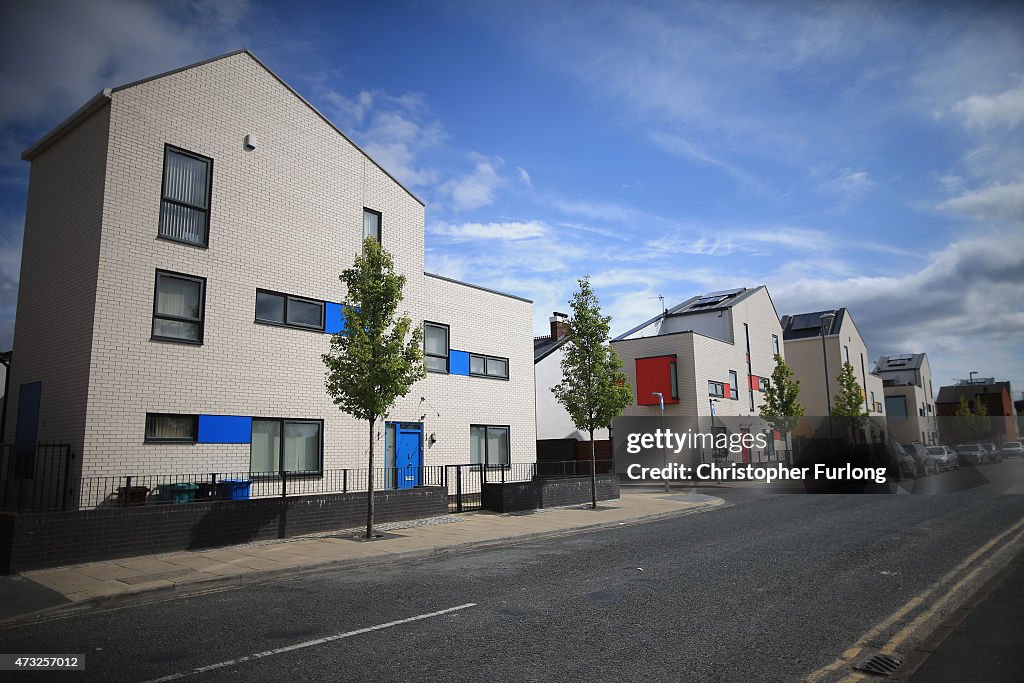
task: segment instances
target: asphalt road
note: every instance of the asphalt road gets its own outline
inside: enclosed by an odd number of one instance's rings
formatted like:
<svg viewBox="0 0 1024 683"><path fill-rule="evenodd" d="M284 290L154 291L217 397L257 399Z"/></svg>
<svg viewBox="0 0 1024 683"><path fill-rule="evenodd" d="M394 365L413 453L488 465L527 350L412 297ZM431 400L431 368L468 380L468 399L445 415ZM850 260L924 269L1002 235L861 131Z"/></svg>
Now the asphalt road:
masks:
<svg viewBox="0 0 1024 683"><path fill-rule="evenodd" d="M51 673L53 680L149 680L186 673L185 680L506 681L638 680L655 681L801 680L832 661L904 605L943 578L988 541L1024 518L1024 496L991 494L983 485L947 495L804 496L736 490L723 496L735 505L705 513L498 548L351 570L335 570L271 583L145 604L134 604L0 630L0 653L84 653L87 671ZM988 479L1024 475L1024 460L989 466ZM867 647L881 647L903 623L896 622L867 641Z"/></svg>

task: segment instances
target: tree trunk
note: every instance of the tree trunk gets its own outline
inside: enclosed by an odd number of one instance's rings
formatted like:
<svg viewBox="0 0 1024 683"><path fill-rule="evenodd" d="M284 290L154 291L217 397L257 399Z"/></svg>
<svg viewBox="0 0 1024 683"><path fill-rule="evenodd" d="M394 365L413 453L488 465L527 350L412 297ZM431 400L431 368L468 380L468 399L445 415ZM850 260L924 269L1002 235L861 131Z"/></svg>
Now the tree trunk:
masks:
<svg viewBox="0 0 1024 683"><path fill-rule="evenodd" d="M375 418L369 419L370 431L369 457L368 472L367 503L367 514L366 539L370 541L373 537L374 509L374 436Z"/></svg>
<svg viewBox="0 0 1024 683"><path fill-rule="evenodd" d="M590 441L591 463L591 481L592 503L592 509L596 509L597 505L596 482L596 447L594 439L594 429L589 429Z"/></svg>

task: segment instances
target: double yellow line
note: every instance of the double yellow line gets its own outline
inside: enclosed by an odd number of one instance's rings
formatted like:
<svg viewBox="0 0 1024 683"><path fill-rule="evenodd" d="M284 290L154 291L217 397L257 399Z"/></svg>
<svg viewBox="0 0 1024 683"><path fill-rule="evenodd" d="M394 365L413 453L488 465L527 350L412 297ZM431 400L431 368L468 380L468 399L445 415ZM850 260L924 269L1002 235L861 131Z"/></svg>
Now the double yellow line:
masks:
<svg viewBox="0 0 1024 683"><path fill-rule="evenodd" d="M899 624L913 612L926 605L915 618L897 631L881 649L881 654L892 654L926 623L939 617L940 611L958 596L981 574L1003 560L1009 561L1015 555L1017 547L1024 538L1024 517L1007 529L988 541L927 589L914 597L867 632L830 664L810 674L806 679L807 683L816 683L852 663L870 642ZM862 680L866 676L858 672L854 672L841 680L845 683ZM1012 534L1012 538L980 562L977 561ZM927 604L928 599L950 586L934 604Z"/></svg>

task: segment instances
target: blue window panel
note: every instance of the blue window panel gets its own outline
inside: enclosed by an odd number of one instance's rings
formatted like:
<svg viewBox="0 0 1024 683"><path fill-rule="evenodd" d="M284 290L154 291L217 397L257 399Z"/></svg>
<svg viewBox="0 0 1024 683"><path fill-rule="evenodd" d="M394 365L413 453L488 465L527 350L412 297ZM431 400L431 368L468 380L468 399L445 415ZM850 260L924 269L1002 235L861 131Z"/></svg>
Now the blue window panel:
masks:
<svg viewBox="0 0 1024 683"><path fill-rule="evenodd" d="M469 359L469 353L464 351L460 351L452 349L449 353L449 373L459 375L469 375L469 370L470 366Z"/></svg>
<svg viewBox="0 0 1024 683"><path fill-rule="evenodd" d="M325 333L334 334L342 331L344 327L344 318L342 314L342 308L341 304L329 302L325 302Z"/></svg>
<svg viewBox="0 0 1024 683"><path fill-rule="evenodd" d="M251 440L252 418L241 416L211 415L199 415L198 443L214 443L249 444Z"/></svg>

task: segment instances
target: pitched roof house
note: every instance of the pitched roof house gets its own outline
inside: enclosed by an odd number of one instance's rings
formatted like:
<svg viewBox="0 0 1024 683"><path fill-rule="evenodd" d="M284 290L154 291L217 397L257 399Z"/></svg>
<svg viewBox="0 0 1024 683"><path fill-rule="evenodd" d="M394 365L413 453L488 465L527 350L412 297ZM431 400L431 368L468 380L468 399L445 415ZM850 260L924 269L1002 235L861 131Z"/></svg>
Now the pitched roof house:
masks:
<svg viewBox="0 0 1024 683"><path fill-rule="evenodd" d="M393 255L396 269L407 278L403 308L424 329L427 377L393 407L376 435L382 465L528 461L535 460L534 384L530 301L424 272L424 204L250 52L243 50L101 92L24 153L31 169L6 433L21 441L58 440L71 444L83 476L115 476L129 473L286 472L319 479L332 470L366 465L368 428L340 411L325 394L322 355L329 348L329 334L342 329L340 271L351 264L365 237L377 239Z"/></svg>

